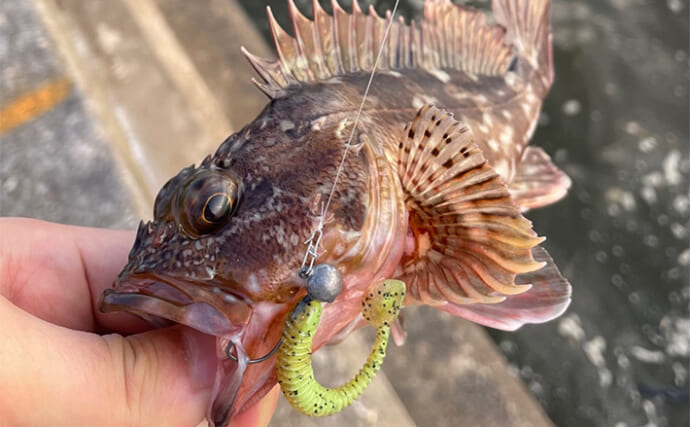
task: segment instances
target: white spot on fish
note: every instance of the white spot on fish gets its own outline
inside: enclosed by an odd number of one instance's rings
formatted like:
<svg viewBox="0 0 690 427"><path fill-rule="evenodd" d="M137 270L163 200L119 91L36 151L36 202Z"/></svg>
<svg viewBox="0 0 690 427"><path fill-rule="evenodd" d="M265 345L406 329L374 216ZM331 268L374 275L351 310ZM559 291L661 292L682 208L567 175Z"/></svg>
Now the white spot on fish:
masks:
<svg viewBox="0 0 690 427"><path fill-rule="evenodd" d="M495 152L497 152L500 150L500 146L498 142L494 139L491 139L488 141L488 145L491 150Z"/></svg>
<svg viewBox="0 0 690 427"><path fill-rule="evenodd" d="M488 103L489 100L488 99L485 95L481 95L481 94L477 96L476 95L475 100L479 103L484 104Z"/></svg>
<svg viewBox="0 0 690 427"><path fill-rule="evenodd" d="M447 83L450 79L450 75L447 72L437 69L433 70L428 71L439 80L443 83Z"/></svg>
<svg viewBox="0 0 690 427"><path fill-rule="evenodd" d="M230 294L224 294L223 296L223 300L227 303L231 304L237 302L237 298L234 296Z"/></svg>
<svg viewBox="0 0 690 427"><path fill-rule="evenodd" d="M499 137L500 141L505 144L509 144L512 142L513 138L513 129L510 127L505 127L503 133L502 131Z"/></svg>
<svg viewBox="0 0 690 427"><path fill-rule="evenodd" d="M247 287L250 292L255 293L259 293L261 289L260 283L259 282L255 274L254 273L250 273L248 278Z"/></svg>
<svg viewBox="0 0 690 427"><path fill-rule="evenodd" d="M493 125L493 120L490 114L489 114L485 112L482 115L482 120L486 125L491 126Z"/></svg>
<svg viewBox="0 0 690 427"><path fill-rule="evenodd" d="M386 70L381 72L384 74L389 75L395 77L402 77L402 74L396 71L392 70Z"/></svg>
<svg viewBox="0 0 690 427"><path fill-rule="evenodd" d="M366 99L366 103L368 107L374 107L378 106L379 102L380 102L378 97L370 95L368 95Z"/></svg>
<svg viewBox="0 0 690 427"><path fill-rule="evenodd" d="M344 138L346 134L345 131L348 126L352 123L349 119L342 119L338 124L338 126L335 133L338 138Z"/></svg>
<svg viewBox="0 0 690 427"><path fill-rule="evenodd" d="M447 94L449 94L455 98L459 100L463 100L470 97L470 95L466 92L461 90L454 85L450 84L445 86L445 90Z"/></svg>
<svg viewBox="0 0 690 427"><path fill-rule="evenodd" d="M501 113L503 117L509 120L511 120L513 115L512 114L509 110L503 110Z"/></svg>
<svg viewBox="0 0 690 427"><path fill-rule="evenodd" d="M518 78L516 73L512 72L508 72L505 77L505 83L510 87L512 87L516 85Z"/></svg>
<svg viewBox="0 0 690 427"><path fill-rule="evenodd" d="M294 63L295 68L297 68L301 71L306 69L308 67L308 63L307 58L301 55L299 56L298 56Z"/></svg>
<svg viewBox="0 0 690 427"><path fill-rule="evenodd" d="M279 127L281 131L285 132L294 128L295 128L295 124L292 121L288 120L281 120L279 124Z"/></svg>
<svg viewBox="0 0 690 427"><path fill-rule="evenodd" d="M435 98L431 97L420 97L414 96L412 100L412 107L416 109L418 109L422 107L427 104L434 104L434 102L433 101L437 101ZM430 102L429 99L431 98L434 100Z"/></svg>
<svg viewBox="0 0 690 427"><path fill-rule="evenodd" d="M508 176L509 166L509 165L508 161L504 158L500 158L494 162L494 168L498 174L504 177Z"/></svg>

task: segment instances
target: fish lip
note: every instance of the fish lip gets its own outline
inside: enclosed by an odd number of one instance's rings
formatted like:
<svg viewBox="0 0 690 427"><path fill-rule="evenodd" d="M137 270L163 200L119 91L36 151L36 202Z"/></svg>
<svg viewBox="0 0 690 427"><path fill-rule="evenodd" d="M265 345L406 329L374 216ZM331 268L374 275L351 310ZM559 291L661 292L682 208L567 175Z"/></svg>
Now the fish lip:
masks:
<svg viewBox="0 0 690 427"><path fill-rule="evenodd" d="M213 282L190 282L148 273L131 273L120 276L111 288L104 291L99 302L99 310L105 313L121 311L129 312L143 318L156 326L161 326L165 323L162 319L189 326L209 335L229 337L234 336L243 330L250 320L253 309L250 301L233 293L227 288Z"/></svg>

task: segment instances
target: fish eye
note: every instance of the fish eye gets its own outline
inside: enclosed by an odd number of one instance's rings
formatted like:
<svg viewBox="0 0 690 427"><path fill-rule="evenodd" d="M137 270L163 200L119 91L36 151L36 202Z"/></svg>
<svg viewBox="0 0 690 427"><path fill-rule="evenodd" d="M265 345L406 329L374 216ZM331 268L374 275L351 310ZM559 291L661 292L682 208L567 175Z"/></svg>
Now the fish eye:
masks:
<svg viewBox="0 0 690 427"><path fill-rule="evenodd" d="M184 186L178 199L177 217L179 222L190 236L197 237L210 233L227 223L236 209L240 196L240 189L239 180L223 172L217 171L205 171L192 177Z"/></svg>
<svg viewBox="0 0 690 427"><path fill-rule="evenodd" d="M214 193L207 199L202 211L201 219L208 224L214 224L220 222L227 217L232 209L233 202L227 193Z"/></svg>

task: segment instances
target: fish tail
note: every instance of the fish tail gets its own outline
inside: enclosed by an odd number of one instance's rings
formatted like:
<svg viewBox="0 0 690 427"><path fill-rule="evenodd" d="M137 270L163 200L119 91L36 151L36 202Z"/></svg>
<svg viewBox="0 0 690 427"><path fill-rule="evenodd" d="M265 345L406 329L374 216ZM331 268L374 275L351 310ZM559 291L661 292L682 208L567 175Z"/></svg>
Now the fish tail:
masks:
<svg viewBox="0 0 690 427"><path fill-rule="evenodd" d="M551 0L493 0L492 7L496 22L506 28L506 43L511 44L515 47L518 55L517 62L517 72L523 74L531 80L541 85L546 93L550 87L553 81L552 35L550 17Z"/></svg>

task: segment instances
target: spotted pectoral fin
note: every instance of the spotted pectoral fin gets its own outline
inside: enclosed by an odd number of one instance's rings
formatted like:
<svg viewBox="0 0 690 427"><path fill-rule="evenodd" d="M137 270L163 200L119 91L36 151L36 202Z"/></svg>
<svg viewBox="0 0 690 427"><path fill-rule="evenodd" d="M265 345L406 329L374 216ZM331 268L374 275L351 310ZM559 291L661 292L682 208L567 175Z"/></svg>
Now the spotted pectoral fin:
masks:
<svg viewBox="0 0 690 427"><path fill-rule="evenodd" d="M543 264L533 259L532 249L543 240L532 230L530 222L521 215L520 209L513 201L507 188L497 173L486 161L481 151L473 141L469 128L446 112L430 106L424 106L405 130L399 145L398 171L406 197L406 204L409 214L409 229L414 241L414 248L407 248L403 261L403 272L399 277L408 284L408 297L406 303L419 303L432 305L486 303L499 303L508 296L522 293L530 289L530 284L515 282L516 275L538 270Z"/></svg>
<svg viewBox="0 0 690 427"><path fill-rule="evenodd" d="M571 183L570 178L554 164L549 156L540 147L526 147L518 167L517 172L509 187L510 192L515 202L520 206L523 211L547 205L556 202L566 195Z"/></svg>
<svg viewBox="0 0 690 427"><path fill-rule="evenodd" d="M528 323L542 323L560 316L567 308L571 300L571 287L567 280L563 277L546 250L540 247L534 247L533 254L535 260L547 263L544 267L536 271L518 275L515 283L524 284L531 284L532 286L527 292L517 295L508 296L503 302L496 304L485 304L481 303L465 305L448 304L439 308L450 313L483 325L499 329L512 331Z"/></svg>

